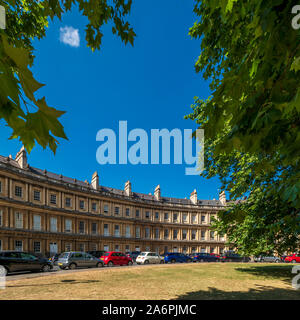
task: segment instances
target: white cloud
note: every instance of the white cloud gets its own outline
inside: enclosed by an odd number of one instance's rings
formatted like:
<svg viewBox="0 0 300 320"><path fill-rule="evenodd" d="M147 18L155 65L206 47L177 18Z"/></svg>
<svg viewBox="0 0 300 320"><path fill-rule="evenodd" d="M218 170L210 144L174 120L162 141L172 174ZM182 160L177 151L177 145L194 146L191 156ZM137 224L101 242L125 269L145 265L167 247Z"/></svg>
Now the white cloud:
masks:
<svg viewBox="0 0 300 320"><path fill-rule="evenodd" d="M73 47L79 47L80 43L79 29L74 29L73 27L65 26L64 28L60 28L60 41L64 43Z"/></svg>

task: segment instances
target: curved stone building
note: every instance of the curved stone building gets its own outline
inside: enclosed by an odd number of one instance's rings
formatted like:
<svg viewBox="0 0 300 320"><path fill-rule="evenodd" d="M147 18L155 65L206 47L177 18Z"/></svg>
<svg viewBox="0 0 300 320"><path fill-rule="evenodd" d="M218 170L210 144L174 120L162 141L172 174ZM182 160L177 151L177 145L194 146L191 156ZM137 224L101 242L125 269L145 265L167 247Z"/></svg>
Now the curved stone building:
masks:
<svg viewBox="0 0 300 320"><path fill-rule="evenodd" d="M226 205L225 193L220 194L220 200L198 200L196 190L191 194L190 199L178 199L161 196L160 186L156 187L153 195L133 192L129 180L125 184L124 190L119 190L99 185L99 176L95 171L90 182L84 182L29 166L24 148L18 152L16 158L0 156L0 250L22 250L49 255L58 252L73 250L87 251L92 250L112 250L125 252L142 250L149 250L161 253L165 251L222 253L225 248L225 237L210 230L210 223L213 216Z"/></svg>

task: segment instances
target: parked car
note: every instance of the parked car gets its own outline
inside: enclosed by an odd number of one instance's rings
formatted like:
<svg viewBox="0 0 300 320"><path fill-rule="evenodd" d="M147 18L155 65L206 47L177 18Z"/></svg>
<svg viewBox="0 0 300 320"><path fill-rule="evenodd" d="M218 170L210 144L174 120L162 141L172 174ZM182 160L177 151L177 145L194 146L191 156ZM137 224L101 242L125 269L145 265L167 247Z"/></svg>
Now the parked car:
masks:
<svg viewBox="0 0 300 320"><path fill-rule="evenodd" d="M285 258L285 262L300 263L300 253L295 253L291 255L289 255Z"/></svg>
<svg viewBox="0 0 300 320"><path fill-rule="evenodd" d="M273 262L277 263L281 262L281 258L280 257L272 256L274 255L267 256L261 255L253 258L254 262Z"/></svg>
<svg viewBox="0 0 300 320"><path fill-rule="evenodd" d="M167 252L163 254L164 260L165 263L169 263L184 262L192 262L192 257L186 254L181 253L177 253Z"/></svg>
<svg viewBox="0 0 300 320"><path fill-rule="evenodd" d="M164 263L164 258L162 257L158 254L154 252L141 252L136 259L137 264L147 264L152 263L156 264L160 263Z"/></svg>
<svg viewBox="0 0 300 320"><path fill-rule="evenodd" d="M0 264L6 269L6 274L11 272L20 271L41 271L48 272L53 268L53 264L47 259L42 257L38 257L33 255L26 252L12 251L0 251Z"/></svg>
<svg viewBox="0 0 300 320"><path fill-rule="evenodd" d="M216 256L208 253L197 253L193 255L193 262L216 262L220 260L219 257Z"/></svg>
<svg viewBox="0 0 300 320"><path fill-rule="evenodd" d="M98 250L100 251L87 251L88 254L90 254L95 257L100 259L107 251L103 250Z"/></svg>
<svg viewBox="0 0 300 320"><path fill-rule="evenodd" d="M103 261L87 253L83 252L63 252L59 257L57 261L57 265L62 269L66 269L67 268L71 269L75 269L79 267L103 267L104 265Z"/></svg>
<svg viewBox="0 0 300 320"><path fill-rule="evenodd" d="M105 254L100 258L104 263L104 264L110 267L114 265L132 265L133 263L133 259L124 254L120 252L110 251L110 252L103 253Z"/></svg>
<svg viewBox="0 0 300 320"><path fill-rule="evenodd" d="M141 252L139 251L133 251L126 254L126 255L131 258L133 262L135 262L137 257Z"/></svg>
<svg viewBox="0 0 300 320"><path fill-rule="evenodd" d="M244 257L236 253L230 252L229 252L222 254L220 257L220 261L223 262L249 262L251 260L250 257Z"/></svg>

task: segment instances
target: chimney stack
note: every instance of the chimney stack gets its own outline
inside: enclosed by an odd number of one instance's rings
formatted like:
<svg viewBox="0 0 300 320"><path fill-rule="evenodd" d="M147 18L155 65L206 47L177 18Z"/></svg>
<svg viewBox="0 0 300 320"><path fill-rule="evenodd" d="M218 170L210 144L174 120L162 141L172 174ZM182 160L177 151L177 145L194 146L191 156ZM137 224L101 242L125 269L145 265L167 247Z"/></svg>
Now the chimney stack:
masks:
<svg viewBox="0 0 300 320"><path fill-rule="evenodd" d="M224 207L226 204L226 196L225 191L222 191L219 195L219 200Z"/></svg>
<svg viewBox="0 0 300 320"><path fill-rule="evenodd" d="M22 169L24 169L28 167L27 158L27 154L25 150L25 148L23 145L20 150L17 154L15 160L19 165Z"/></svg>
<svg viewBox="0 0 300 320"><path fill-rule="evenodd" d="M196 205L197 203L197 193L196 189L191 193L190 198L191 202Z"/></svg>
<svg viewBox="0 0 300 320"><path fill-rule="evenodd" d="M99 177L97 171L95 172L94 173L92 177L91 184L93 189L97 190L99 185Z"/></svg>
<svg viewBox="0 0 300 320"><path fill-rule="evenodd" d="M160 201L161 197L160 185L159 185L155 188L154 195L155 200Z"/></svg>
<svg viewBox="0 0 300 320"><path fill-rule="evenodd" d="M125 195L129 197L132 195L131 182L129 180L125 183L124 192L125 190Z"/></svg>

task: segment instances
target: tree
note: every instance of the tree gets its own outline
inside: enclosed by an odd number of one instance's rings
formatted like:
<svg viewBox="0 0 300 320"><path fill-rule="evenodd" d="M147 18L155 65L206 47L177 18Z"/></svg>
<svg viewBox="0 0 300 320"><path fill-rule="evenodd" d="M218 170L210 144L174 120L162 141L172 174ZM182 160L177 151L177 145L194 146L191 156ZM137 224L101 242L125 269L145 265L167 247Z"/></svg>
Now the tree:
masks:
<svg viewBox="0 0 300 320"><path fill-rule="evenodd" d="M195 121L205 130L205 170L202 175L208 178L219 175L222 183L222 189L228 191L232 201L227 210L220 213L219 218L214 224L215 230L227 233L229 240L244 254L256 254L260 251L292 251L299 248L300 218L300 99L300 31L293 29L291 23L293 16L291 12L296 1L276 0L254 0L248 1L226 0L197 0L194 11L201 19L195 23L189 33L192 38L201 39L201 53L195 66L197 72L202 72L205 79L210 80L211 97L206 100L196 99L192 106L193 112L186 117ZM246 196L248 201L236 201Z"/></svg>
<svg viewBox="0 0 300 320"><path fill-rule="evenodd" d="M4 7L6 11L7 26L5 30L0 30L0 119L4 119L13 132L11 138L19 138L29 153L36 143L40 144L43 148L49 147L55 153L58 142L57 138L67 138L62 125L58 119L64 112L48 106L45 98L35 99L35 92L44 85L35 80L30 69L34 61L32 41L35 37L39 39L45 36L49 18L52 20L56 17L61 20L63 12L69 12L76 5L85 17L89 18L86 27L86 35L87 45L93 51L100 48L103 35L100 28L108 22L112 22L112 32L121 38L122 42L133 44L135 34L132 28L125 19L131 8L132 0L91 0L87 1L81 0L44 0L40 1L20 0L0 0L0 5Z"/></svg>

